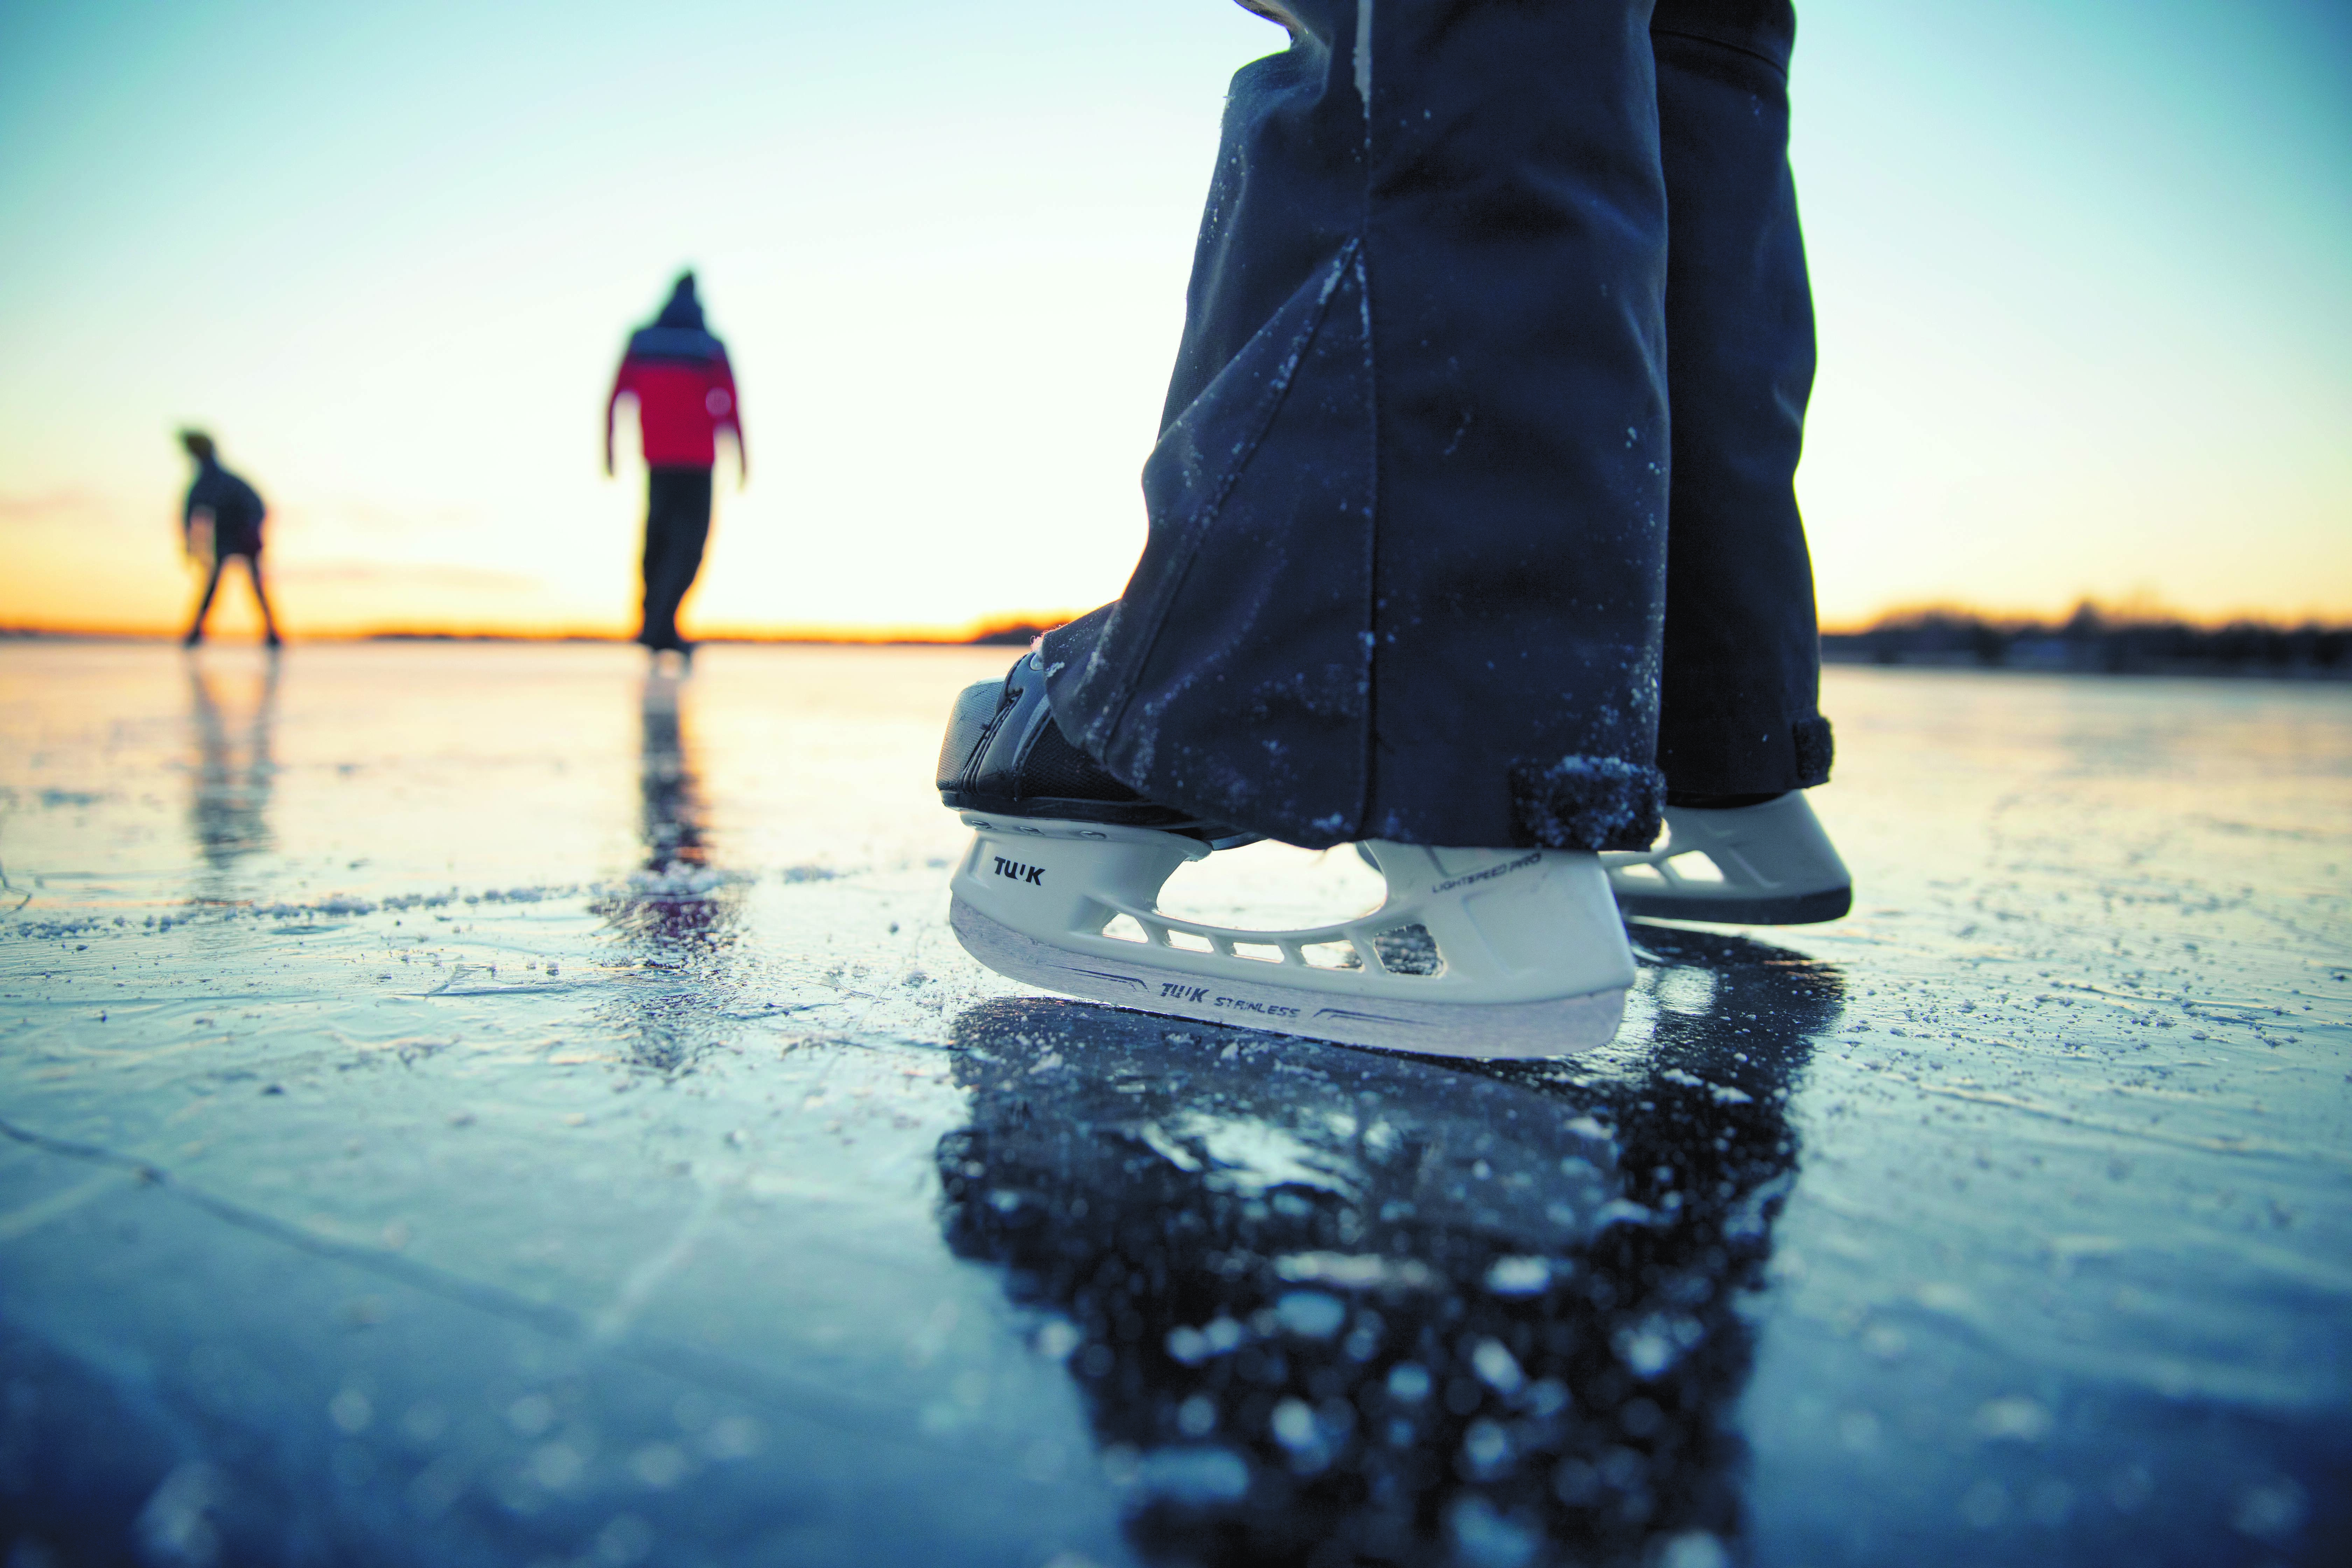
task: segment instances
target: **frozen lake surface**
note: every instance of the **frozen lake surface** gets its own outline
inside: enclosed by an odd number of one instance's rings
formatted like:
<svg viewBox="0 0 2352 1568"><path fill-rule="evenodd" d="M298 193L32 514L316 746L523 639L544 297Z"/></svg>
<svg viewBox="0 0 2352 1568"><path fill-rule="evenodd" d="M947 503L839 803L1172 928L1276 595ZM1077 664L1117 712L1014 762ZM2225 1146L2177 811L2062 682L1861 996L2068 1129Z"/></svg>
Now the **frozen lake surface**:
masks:
<svg viewBox="0 0 2352 1568"><path fill-rule="evenodd" d="M1839 782L1813 797L1858 877L1856 914L1823 928L1722 933L1639 924L1643 983L1614 1046L1558 1065L1485 1068L1321 1046L1041 997L980 971L946 931L946 869L966 834L929 789L947 702L1012 649L709 649L690 682L649 679L628 648L430 646L296 647L274 680L247 651L22 643L0 655L0 1558L37 1564L1404 1563L2345 1563L2352 1544L2352 689L1832 668ZM1264 847L1217 857L1185 894L1204 912L1318 909L1363 890L1354 860Z"/></svg>

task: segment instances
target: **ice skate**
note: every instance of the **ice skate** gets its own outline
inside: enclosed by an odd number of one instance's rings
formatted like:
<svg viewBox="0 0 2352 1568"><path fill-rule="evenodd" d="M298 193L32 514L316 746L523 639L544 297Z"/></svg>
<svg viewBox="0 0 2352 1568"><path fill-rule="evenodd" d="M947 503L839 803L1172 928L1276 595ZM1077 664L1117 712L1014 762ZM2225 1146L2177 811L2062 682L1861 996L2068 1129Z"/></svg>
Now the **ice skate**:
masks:
<svg viewBox="0 0 2352 1568"><path fill-rule="evenodd" d="M1634 966L1599 856L1555 850L1433 847L1373 840L1363 847L1388 884L1380 908L1345 921L1276 931L1233 929L1161 913L1158 893L1176 868L1253 836L1141 799L1073 745L1054 723L1034 655L1004 679L970 687L959 700L942 749L938 787L976 835L952 879L951 923L961 942L988 968L1043 988L1150 1011L1370 1047L1469 1058L1552 1057L1604 1044L1616 1031Z"/></svg>
<svg viewBox="0 0 2352 1568"><path fill-rule="evenodd" d="M1852 902L1851 876L1800 790L1759 804L1728 807L1666 806L1664 842L1645 851L1603 853L1610 885L1620 909L1630 916L1744 924L1804 924L1835 920L1848 912Z"/></svg>

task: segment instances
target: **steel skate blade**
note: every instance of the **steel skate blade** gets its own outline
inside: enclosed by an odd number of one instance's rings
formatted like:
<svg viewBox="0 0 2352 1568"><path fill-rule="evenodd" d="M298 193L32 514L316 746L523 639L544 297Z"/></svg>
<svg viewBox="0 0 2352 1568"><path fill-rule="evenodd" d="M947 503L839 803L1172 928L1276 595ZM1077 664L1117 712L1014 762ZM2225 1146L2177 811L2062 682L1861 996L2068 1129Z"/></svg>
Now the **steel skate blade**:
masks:
<svg viewBox="0 0 2352 1568"><path fill-rule="evenodd" d="M1622 1020L1626 989L1615 987L1569 997L1515 1003L1422 1002L1387 998L1358 999L1228 974L1213 978L1116 956L1068 952L1027 936L982 912L959 894L951 901L951 926L962 945L980 963L999 973L1051 991L1145 1011L1368 1047L1478 1059L1552 1058L1598 1047L1613 1038Z"/></svg>
<svg viewBox="0 0 2352 1568"><path fill-rule="evenodd" d="M1836 921L1851 911L1852 889L1837 888L1809 894L1749 898L1717 896L1693 897L1652 893L1637 889L1618 891L1617 900L1622 912L1629 918L1737 925L1803 925Z"/></svg>

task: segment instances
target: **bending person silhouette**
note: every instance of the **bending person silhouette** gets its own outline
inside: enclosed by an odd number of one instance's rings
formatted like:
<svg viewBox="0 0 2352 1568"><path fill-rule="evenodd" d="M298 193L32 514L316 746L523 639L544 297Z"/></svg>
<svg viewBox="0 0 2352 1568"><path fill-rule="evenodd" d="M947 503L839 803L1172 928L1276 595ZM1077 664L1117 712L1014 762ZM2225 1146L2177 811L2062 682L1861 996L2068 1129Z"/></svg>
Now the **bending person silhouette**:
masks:
<svg viewBox="0 0 2352 1568"><path fill-rule="evenodd" d="M183 514L183 546L193 559L209 555L210 564L206 583L183 645L190 647L201 643L225 565L232 559L242 560L264 622L266 645L274 650L283 646L264 586L260 560L266 505L253 486L218 463L215 442L205 432L185 429L180 437L183 447L197 465L197 474L187 493ZM199 545L199 527L206 542Z"/></svg>
<svg viewBox="0 0 2352 1568"><path fill-rule="evenodd" d="M676 626L679 605L698 574L710 524L718 434L724 429L735 438L740 480L748 482L748 464L734 381L724 343L707 330L692 271L682 273L655 323L633 333L608 398L604 463L608 477L614 473L614 410L625 395L635 401L648 486L643 563L644 595L639 642L656 654L667 649L690 658L691 650Z"/></svg>

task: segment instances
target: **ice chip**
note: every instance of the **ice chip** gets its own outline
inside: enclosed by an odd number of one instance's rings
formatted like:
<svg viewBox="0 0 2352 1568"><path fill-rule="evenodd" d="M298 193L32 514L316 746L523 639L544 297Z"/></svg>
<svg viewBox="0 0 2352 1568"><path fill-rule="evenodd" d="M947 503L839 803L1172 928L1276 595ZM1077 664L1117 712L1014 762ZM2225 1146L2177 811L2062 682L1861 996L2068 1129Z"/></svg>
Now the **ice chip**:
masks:
<svg viewBox="0 0 2352 1568"><path fill-rule="evenodd" d="M1493 1294L1507 1297L1525 1297L1541 1293L1550 1283L1551 1267L1546 1259L1534 1257L1507 1257L1495 1260L1486 1273L1486 1288Z"/></svg>
<svg viewBox="0 0 2352 1568"><path fill-rule="evenodd" d="M1270 1426L1273 1435L1285 1447L1295 1450L1315 1443L1319 1436L1312 1409L1303 1401L1292 1396L1278 1403L1272 1413Z"/></svg>
<svg viewBox="0 0 2352 1568"><path fill-rule="evenodd" d="M1510 1436L1501 1425L1490 1419L1481 1418L1471 1423L1465 1434L1462 1450L1464 1468L1473 1479L1480 1480L1493 1479L1508 1470L1513 1455Z"/></svg>
<svg viewBox="0 0 2352 1568"><path fill-rule="evenodd" d="M1337 1333L1347 1319L1347 1307L1339 1299L1318 1291L1291 1291L1281 1297L1276 1304L1276 1315L1283 1330L1304 1338L1326 1341Z"/></svg>
<svg viewBox="0 0 2352 1568"><path fill-rule="evenodd" d="M1481 1380L1499 1393L1507 1395L1517 1393L1526 1381L1518 1360L1498 1341L1490 1338L1481 1340L1472 1352L1471 1360L1473 1367Z"/></svg>
<svg viewBox="0 0 2352 1568"><path fill-rule="evenodd" d="M1463 1496L1450 1510L1447 1521L1457 1561L1475 1568L1522 1568L1534 1562L1540 1543L1537 1535L1525 1525L1498 1512L1487 1499L1475 1492Z"/></svg>

